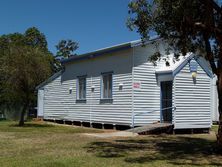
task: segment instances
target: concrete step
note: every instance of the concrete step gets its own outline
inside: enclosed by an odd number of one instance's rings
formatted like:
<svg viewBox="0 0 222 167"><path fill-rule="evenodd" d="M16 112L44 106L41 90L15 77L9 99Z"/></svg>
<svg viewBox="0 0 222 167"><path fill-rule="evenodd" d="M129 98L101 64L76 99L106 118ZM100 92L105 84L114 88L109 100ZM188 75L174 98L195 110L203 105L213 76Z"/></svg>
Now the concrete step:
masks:
<svg viewBox="0 0 222 167"><path fill-rule="evenodd" d="M144 126L132 128L133 129L129 129L126 131L130 132L137 133L140 135L152 134L155 133L153 134L158 133L170 133L168 132L172 131L173 127L173 124L169 123L157 123L153 124L149 124Z"/></svg>

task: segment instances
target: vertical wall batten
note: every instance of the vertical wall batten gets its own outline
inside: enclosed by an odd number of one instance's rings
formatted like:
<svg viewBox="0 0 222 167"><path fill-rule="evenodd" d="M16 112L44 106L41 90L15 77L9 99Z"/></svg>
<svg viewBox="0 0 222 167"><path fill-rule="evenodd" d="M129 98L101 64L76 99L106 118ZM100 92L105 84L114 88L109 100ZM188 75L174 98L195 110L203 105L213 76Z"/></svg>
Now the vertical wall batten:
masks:
<svg viewBox="0 0 222 167"><path fill-rule="evenodd" d="M131 115L132 113L131 127L134 127L134 90L133 86L134 82L134 46L132 49L132 84L131 85L132 89L131 87L132 95L132 106Z"/></svg>

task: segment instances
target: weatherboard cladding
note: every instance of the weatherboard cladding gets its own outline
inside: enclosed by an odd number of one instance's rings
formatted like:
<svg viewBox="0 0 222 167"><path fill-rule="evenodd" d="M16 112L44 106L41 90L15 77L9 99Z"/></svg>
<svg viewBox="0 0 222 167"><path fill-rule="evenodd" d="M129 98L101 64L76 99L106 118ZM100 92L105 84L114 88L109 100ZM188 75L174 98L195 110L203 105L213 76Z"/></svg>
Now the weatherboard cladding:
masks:
<svg viewBox="0 0 222 167"><path fill-rule="evenodd" d="M191 75L189 64L187 64L176 76L174 80L174 102L176 107L176 118L174 121L175 129L196 128L210 128L211 124L211 94L211 86L210 88L211 81L210 77L206 74L204 70L198 65L197 70L196 84L194 84Z"/></svg>
<svg viewBox="0 0 222 167"><path fill-rule="evenodd" d="M44 89L38 89L38 99L37 103L38 109L37 116L39 117L43 117L44 106L43 102L44 104Z"/></svg>
<svg viewBox="0 0 222 167"><path fill-rule="evenodd" d="M156 51L156 49L153 44L152 46L151 44L145 47L137 46L139 47L134 47L134 57L133 78L133 82L140 82L140 89L134 89L133 96L134 94L133 101L133 109L134 114L138 114L144 112L150 112L145 114L139 115L135 117L135 126L144 125L160 121L160 88L157 84L155 73L155 70L159 68L160 65L161 67L163 63L162 61L157 63L157 67L152 64L154 63L148 62L149 57ZM153 110L158 110L156 111Z"/></svg>
<svg viewBox="0 0 222 167"><path fill-rule="evenodd" d="M123 50L118 52L115 54L111 53L104 57L99 57L86 60L78 61L66 65L66 69L62 75L51 82L45 86L46 91L45 96L44 119L56 119L67 120L93 122L103 123L118 124L130 125L131 123L132 96L131 95L132 75L131 71L132 67L132 59L131 50ZM111 70L113 73L113 99L112 103L102 103L100 100L100 86L101 72L110 72ZM85 74L87 78L86 89L86 102L80 102L76 101L76 82L77 76L81 76ZM123 83L123 89L119 90L119 83ZM94 92L91 91L92 85L94 88ZM69 94L70 87L73 93ZM118 54L118 58L114 57Z"/></svg>
<svg viewBox="0 0 222 167"><path fill-rule="evenodd" d="M65 71L59 76L44 86L45 97L44 98L44 119L54 119L103 123L130 125L132 124L132 114L144 112L151 112L135 118L135 126L143 125L160 121L160 103L161 93L156 76L155 71L166 65L163 59L155 66L147 60L156 50L164 50L164 47L160 45L157 49L152 43L146 47L138 46L122 50L117 50L114 52L110 52L105 56L89 57L76 61L69 61L65 63ZM177 111L173 118L173 122L175 122L175 128L207 128L210 124L209 116L210 112L210 106L209 102L210 96L210 79L202 69L198 66L197 84L193 86L193 82L188 63L181 72L176 75L173 86L173 106L177 106ZM112 72L113 76L113 96L112 103L102 102L100 99L101 72ZM86 75L87 82L86 85L86 102L82 101L76 101L76 87L77 77ZM138 89L131 89L134 83L139 83ZM123 85L123 89L119 90L119 85ZM94 92L91 91L93 86Z"/></svg>

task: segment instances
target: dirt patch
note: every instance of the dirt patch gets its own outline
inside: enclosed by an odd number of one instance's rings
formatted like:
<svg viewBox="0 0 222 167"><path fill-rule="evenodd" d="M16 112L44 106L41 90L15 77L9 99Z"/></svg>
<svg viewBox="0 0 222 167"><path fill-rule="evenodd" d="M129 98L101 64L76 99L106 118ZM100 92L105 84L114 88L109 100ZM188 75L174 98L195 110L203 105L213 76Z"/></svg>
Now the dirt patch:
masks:
<svg viewBox="0 0 222 167"><path fill-rule="evenodd" d="M117 132L101 133L85 133L82 135L88 136L101 138L105 138L120 137L134 137L139 135L136 133L124 131L117 131Z"/></svg>

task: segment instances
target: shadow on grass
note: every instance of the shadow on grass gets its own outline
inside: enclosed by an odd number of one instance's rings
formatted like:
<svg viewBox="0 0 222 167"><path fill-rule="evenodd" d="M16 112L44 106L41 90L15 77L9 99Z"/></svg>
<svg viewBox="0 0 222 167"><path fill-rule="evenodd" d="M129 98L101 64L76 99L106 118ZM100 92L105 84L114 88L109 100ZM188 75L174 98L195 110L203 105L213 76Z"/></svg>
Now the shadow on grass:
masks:
<svg viewBox="0 0 222 167"><path fill-rule="evenodd" d="M117 140L110 142L96 142L90 143L88 147L87 146L88 151L95 154L99 157L114 158L123 157L125 162L132 163L138 163L142 164L147 163L151 163L157 161L167 161L167 163L179 166L180 165L194 165L198 166L207 165L222 166L222 160L221 162L222 157L217 149L215 141L208 140L201 138L194 138L182 136L172 137L167 137L155 136L153 137L149 137L149 139L133 140Z"/></svg>
<svg viewBox="0 0 222 167"><path fill-rule="evenodd" d="M20 126L17 124L12 124L8 126L10 127L14 127L29 128L42 128L51 127L55 127L53 125L47 124L33 123L25 123L24 126Z"/></svg>

